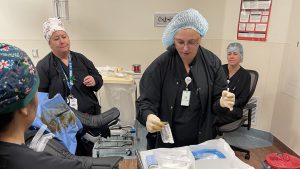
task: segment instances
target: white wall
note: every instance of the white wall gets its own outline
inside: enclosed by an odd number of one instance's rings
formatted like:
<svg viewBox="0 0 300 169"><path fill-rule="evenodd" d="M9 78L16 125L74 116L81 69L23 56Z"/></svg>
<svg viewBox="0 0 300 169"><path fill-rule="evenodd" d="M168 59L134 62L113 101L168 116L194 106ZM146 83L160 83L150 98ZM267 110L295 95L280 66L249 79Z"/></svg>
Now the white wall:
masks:
<svg viewBox="0 0 300 169"><path fill-rule="evenodd" d="M254 95L259 97L259 106L255 128L267 131L270 131L271 125L271 121L274 109L274 104L279 78L281 64L284 54L284 49L286 45L289 20L290 11L292 4L292 0L287 0L283 1L277 0L273 0L269 26L269 30L267 40L266 42L246 41L238 41L244 45L244 63L242 64L245 68L257 70L260 76L255 94ZM227 0L226 7L226 12L224 18L224 22L222 44L221 48L224 52L220 55L223 61L225 61L226 57L225 53L228 43L236 40L236 32L239 16L240 0Z"/></svg>
<svg viewBox="0 0 300 169"><path fill-rule="evenodd" d="M96 66L113 65L130 69L133 63L140 63L143 71L149 65L154 58L164 51L161 41L161 36L164 28L154 28L153 23L153 13L158 12L176 12L191 7L199 10L207 19L209 23L209 30L207 36L201 41L202 45L214 52L225 62L226 58L226 46L231 42L236 41L236 36L240 5L240 0L168 0L124 0L120 1L104 0L69 0L70 6L70 20L64 23L71 39L71 49L82 53L92 60ZM289 66L285 63L286 57L292 55L291 47L294 43L294 34L299 34L292 24L297 22L296 6L300 6L298 0L273 0L268 37L267 42L239 41L244 47L245 52L243 67L258 70L260 76L255 94L259 99L259 106L255 128L266 131L272 131L277 137L285 142L295 151L300 152L299 132L296 125L300 118L297 113L299 100L286 94L284 84L278 85L289 70ZM47 42L43 39L42 30L42 24L48 17L52 17L52 0L0 0L0 18L1 22L0 31L0 40L20 47L30 54L33 48L39 49L40 59L50 51ZM286 121L288 125L282 126L282 118ZM34 59L35 63L39 59Z"/></svg>
<svg viewBox="0 0 300 169"><path fill-rule="evenodd" d="M294 0L292 4L289 27L287 34L288 35L287 44L284 49L282 64L282 68L280 74L279 86L276 94L276 98L274 106L274 113L272 121L271 132L278 138L286 144L292 149L300 155L300 133L299 128L300 112L299 114L300 106L300 75L299 71L300 55L300 44L298 44L300 40L300 21L299 23L300 10L299 12L300 1Z"/></svg>
<svg viewBox="0 0 300 169"><path fill-rule="evenodd" d="M296 44L300 41L300 25L299 20L300 12L298 8L300 5L300 1L296 0L273 0L272 4L272 8L267 42L239 41L244 45L245 54L243 66L250 69L254 69L258 71L260 76L255 94L259 99L259 106L255 128L262 130L269 131L297 153L300 154L300 139L299 122L300 116L299 112L300 108L300 76L299 69L300 43L298 48ZM227 44L236 39L236 32L240 0L227 0L225 13L223 30L221 42L221 51L225 51ZM226 56L223 54L221 58L224 62Z"/></svg>
<svg viewBox="0 0 300 169"><path fill-rule="evenodd" d="M150 62L165 50L161 42L161 37L164 27L153 27L153 14L156 12L177 12L192 7L199 10L206 17L209 22L210 26L207 38L215 38L221 36L223 23L219 20L220 16L210 9L214 7L218 12L223 13L225 1L217 4L215 1L209 3L205 0L196 1L190 0L183 1L177 0L166 0L162 1L158 0L145 1L137 0L109 1L111 0L94 0L84 1L69 0L70 6L70 20L65 22L65 26L71 38L71 49L83 53L93 61L96 66L112 65L121 66L130 70L133 63L140 63L144 70L150 63ZM3 5L0 6L0 19L7 22L5 25L0 27L0 37L5 41L16 45L25 50L26 52L31 53L31 49L37 48L41 57L46 55L50 51L46 41L43 39L42 28L42 23L49 17L53 17L52 10L52 0L45 0L41 1L31 0L9 0L11 1L0 0ZM218 46L212 45L217 50L219 50ZM12 11L12 7L16 9ZM36 58L33 62L37 62Z"/></svg>

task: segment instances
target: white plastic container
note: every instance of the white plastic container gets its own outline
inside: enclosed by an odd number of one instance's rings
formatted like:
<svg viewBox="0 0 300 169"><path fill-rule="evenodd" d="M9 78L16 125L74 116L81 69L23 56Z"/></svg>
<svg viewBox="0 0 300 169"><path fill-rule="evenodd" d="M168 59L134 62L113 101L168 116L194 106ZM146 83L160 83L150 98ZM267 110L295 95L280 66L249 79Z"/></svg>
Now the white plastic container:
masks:
<svg viewBox="0 0 300 169"><path fill-rule="evenodd" d="M136 89L136 85L134 84L123 84L109 83L105 83L103 87L104 87L104 98L101 98L102 103L107 100L108 105L108 109L114 107L118 108L120 112L120 117L119 117L121 126L122 125L126 125L133 126L135 123L136 114L135 105L135 100L134 96Z"/></svg>

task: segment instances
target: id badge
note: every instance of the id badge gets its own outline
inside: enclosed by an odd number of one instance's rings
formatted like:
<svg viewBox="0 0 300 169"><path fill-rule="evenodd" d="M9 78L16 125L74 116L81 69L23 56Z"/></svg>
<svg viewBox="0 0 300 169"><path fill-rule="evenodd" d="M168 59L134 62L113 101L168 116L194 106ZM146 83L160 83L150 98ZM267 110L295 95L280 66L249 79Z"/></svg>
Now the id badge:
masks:
<svg viewBox="0 0 300 169"><path fill-rule="evenodd" d="M182 106L189 106L191 92L192 91L184 90L182 94L181 105Z"/></svg>
<svg viewBox="0 0 300 169"><path fill-rule="evenodd" d="M69 102L69 106L77 110L78 110L78 106L77 99L73 97L71 98L69 98L70 104Z"/></svg>

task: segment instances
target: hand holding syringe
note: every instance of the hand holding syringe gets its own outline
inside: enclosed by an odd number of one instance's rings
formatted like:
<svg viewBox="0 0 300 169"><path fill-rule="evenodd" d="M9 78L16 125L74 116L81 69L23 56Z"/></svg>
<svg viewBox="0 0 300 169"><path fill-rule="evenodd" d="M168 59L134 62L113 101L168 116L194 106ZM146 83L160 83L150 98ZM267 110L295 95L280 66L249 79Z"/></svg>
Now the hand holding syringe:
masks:
<svg viewBox="0 0 300 169"><path fill-rule="evenodd" d="M222 93L222 95L220 99L220 103L221 107L226 107L230 109L231 112L233 110L233 108L235 101L235 96L233 92L232 94L229 90L229 80L227 80L227 90L224 90Z"/></svg>
<svg viewBox="0 0 300 169"><path fill-rule="evenodd" d="M230 81L231 80L227 79L227 89L228 93L230 90L229 85Z"/></svg>

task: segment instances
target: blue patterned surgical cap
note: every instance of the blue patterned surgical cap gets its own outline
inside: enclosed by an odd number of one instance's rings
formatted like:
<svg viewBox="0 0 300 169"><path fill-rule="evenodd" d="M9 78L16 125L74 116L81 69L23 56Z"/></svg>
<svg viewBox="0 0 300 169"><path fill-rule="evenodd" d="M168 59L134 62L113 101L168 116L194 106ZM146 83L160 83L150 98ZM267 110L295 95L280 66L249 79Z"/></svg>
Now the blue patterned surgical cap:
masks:
<svg viewBox="0 0 300 169"><path fill-rule="evenodd" d="M231 52L235 52L239 54L241 62L243 61L243 54L244 54L242 45L240 43L236 42L232 43L230 43L227 48L227 53Z"/></svg>
<svg viewBox="0 0 300 169"><path fill-rule="evenodd" d="M2 43L0 43L0 115L3 114L12 113L19 109L23 108L31 102L34 97L39 85L39 78L35 67L30 59L26 53L17 47Z"/></svg>
<svg viewBox="0 0 300 169"><path fill-rule="evenodd" d="M199 33L201 37L205 36L208 30L208 24L207 20L196 10L191 8L190 9L183 11L180 12L176 15L174 17L171 21L167 26L163 34L162 39L163 44L166 48L170 46L174 43L174 37L177 32L184 29L190 28L194 30Z"/></svg>

